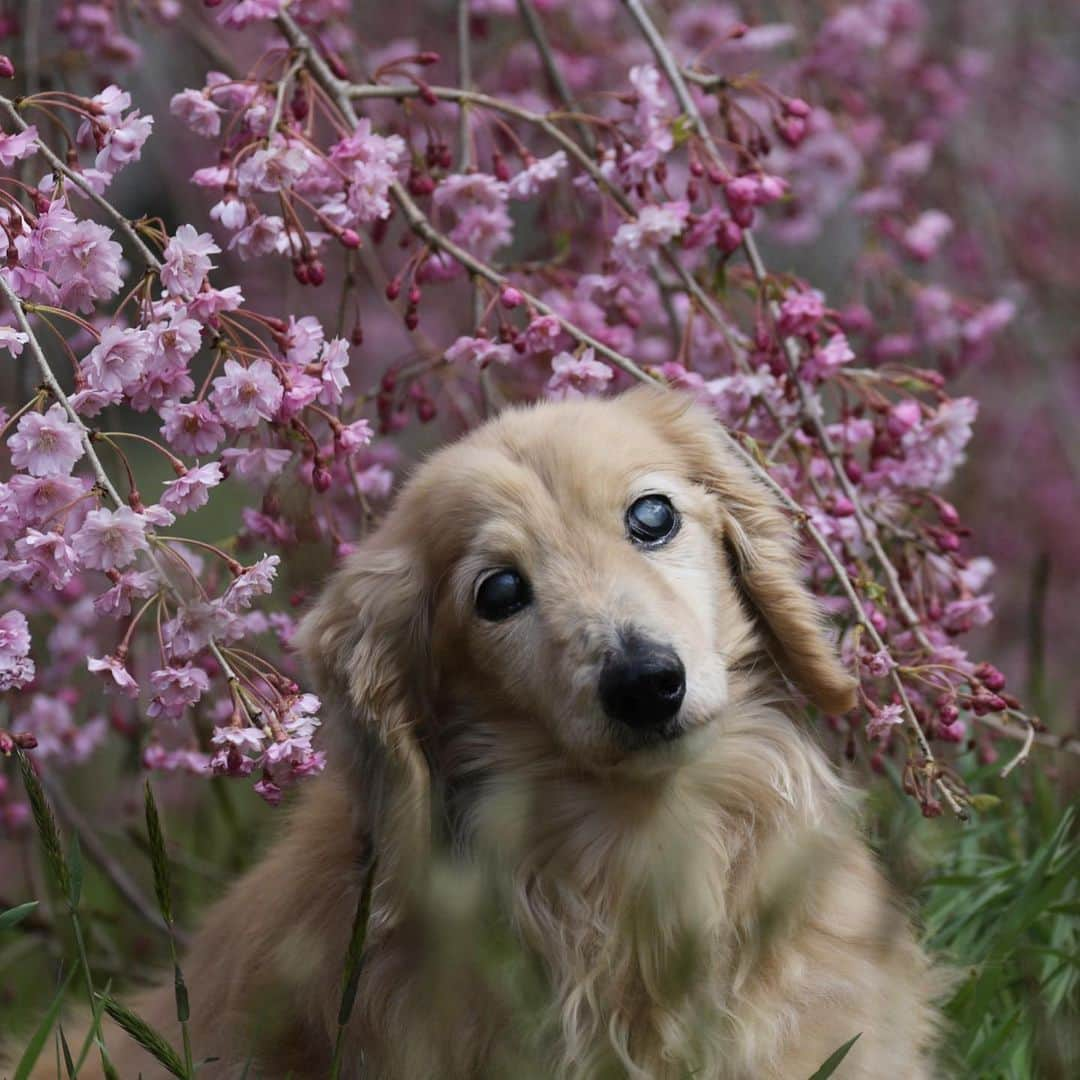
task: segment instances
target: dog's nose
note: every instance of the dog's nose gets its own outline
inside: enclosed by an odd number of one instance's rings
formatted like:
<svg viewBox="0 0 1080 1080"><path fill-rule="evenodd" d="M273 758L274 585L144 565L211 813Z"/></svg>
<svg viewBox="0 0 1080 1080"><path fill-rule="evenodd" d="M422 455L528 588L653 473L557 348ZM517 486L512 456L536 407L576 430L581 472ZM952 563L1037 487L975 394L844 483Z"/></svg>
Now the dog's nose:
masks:
<svg viewBox="0 0 1080 1080"><path fill-rule="evenodd" d="M636 729L659 728L676 715L686 692L685 668L675 650L640 637L632 637L623 641L622 648L605 661L600 675L599 692L602 707L608 716Z"/></svg>

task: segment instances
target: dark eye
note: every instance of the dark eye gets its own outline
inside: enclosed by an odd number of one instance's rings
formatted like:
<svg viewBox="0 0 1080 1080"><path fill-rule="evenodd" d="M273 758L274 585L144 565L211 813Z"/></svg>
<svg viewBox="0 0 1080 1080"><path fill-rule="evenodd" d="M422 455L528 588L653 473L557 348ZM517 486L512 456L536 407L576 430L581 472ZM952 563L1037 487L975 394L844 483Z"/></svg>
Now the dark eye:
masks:
<svg viewBox="0 0 1080 1080"><path fill-rule="evenodd" d="M499 621L509 617L529 604L532 596L528 581L513 569L502 569L491 574L482 581L476 593L475 604L477 612L481 618L490 621Z"/></svg>
<svg viewBox="0 0 1080 1080"><path fill-rule="evenodd" d="M647 495L638 499L630 506L626 516L627 529L632 540L644 546L658 546L670 540L678 530L680 522L679 516L668 498L661 495Z"/></svg>

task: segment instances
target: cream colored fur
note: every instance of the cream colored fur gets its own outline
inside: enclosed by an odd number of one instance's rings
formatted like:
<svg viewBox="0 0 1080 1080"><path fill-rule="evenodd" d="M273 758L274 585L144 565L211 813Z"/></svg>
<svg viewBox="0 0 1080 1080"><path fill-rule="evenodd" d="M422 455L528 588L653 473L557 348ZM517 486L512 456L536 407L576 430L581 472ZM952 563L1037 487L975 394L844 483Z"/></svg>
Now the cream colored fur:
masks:
<svg viewBox="0 0 1080 1080"><path fill-rule="evenodd" d="M761 488L723 448L708 417L673 394L636 390L612 401L567 403L509 412L428 461L406 487L383 525L333 578L300 629L300 645L327 705L330 772L306 785L278 841L211 911L183 963L191 993L195 1054L220 1058L199 1077L237 1077L254 1051L253 1077L327 1076L347 941L368 857L378 854L375 904L343 1074L388 1079L500 1077L807 1078L840 1044L861 1033L838 1078L928 1077L935 1024L926 961L852 823L849 799L791 702L790 683L828 711L850 706L854 684L839 665L799 578L790 525ZM687 668L686 734L661 748L628 750L598 709L596 677L618 629L632 626L674 646ZM534 604L504 623L485 623L472 612L473 586L481 570L516 565L533 583ZM624 537L623 515L632 498L651 491L667 494L682 514L682 530L667 548L642 552ZM526 963L477 955L505 938L535 955L535 992L525 1012L511 1006L507 971L529 971ZM136 1008L175 1038L171 986L137 999ZM107 1041L123 1077L158 1074L112 1027Z"/></svg>

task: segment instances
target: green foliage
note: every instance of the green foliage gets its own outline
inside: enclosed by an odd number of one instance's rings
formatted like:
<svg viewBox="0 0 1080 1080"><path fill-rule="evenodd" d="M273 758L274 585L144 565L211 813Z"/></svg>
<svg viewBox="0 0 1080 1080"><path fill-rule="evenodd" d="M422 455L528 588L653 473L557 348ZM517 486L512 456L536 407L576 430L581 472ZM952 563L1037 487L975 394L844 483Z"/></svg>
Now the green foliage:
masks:
<svg viewBox="0 0 1080 1080"><path fill-rule="evenodd" d="M15 1070L13 1080L26 1080L37 1061L58 1017L71 982L76 972L76 968L71 968L55 994L40 1022L33 1033Z"/></svg>
<svg viewBox="0 0 1080 1080"><path fill-rule="evenodd" d="M907 894L940 969L932 976L947 1020L941 1076L987 1080L1062 1080L1080 1075L1080 833L1061 786L1048 784L1034 766L1000 782L994 769L962 769L982 798L974 821L966 826L946 818L928 821L887 782L875 786L867 801L873 841L898 887ZM14 994L31 1035L23 1060L37 1060L53 1030L64 994L76 972L98 969L128 977L115 998L109 990L95 996L95 1023L74 1064L76 1074L89 1050L98 1051L102 1007L176 1076L195 1076L189 1044L179 1052L118 1001L129 1000L131 951L121 952L121 968L107 968L108 958L147 932L90 864L84 872L77 845L65 845L37 777L23 765L44 859L64 907L85 926L85 958L56 925L53 953L74 958L60 994L40 957L43 924L30 901L0 913L0 984ZM145 798L146 829L111 835L115 856L134 868L146 866L169 935L161 934L155 968L176 958L173 923L188 924L244 859L254 857L252 820L238 816L228 799L207 802L174 821L173 859L168 858L164 828L151 790ZM543 978L532 973L494 909L484 909L474 929L451 935L489 977L510 1015L525 1028L538 1007ZM342 1030L348 1021L361 964L374 875L369 873L361 890L343 976L340 1016ZM837 1049L814 1075L843 1077L850 1043ZM529 1076L530 1053L524 1048L497 1074ZM22 942L35 945L33 963L5 962L5 955ZM178 1019L187 1019L187 989L176 965ZM61 1040L61 1074L72 1054Z"/></svg>
<svg viewBox="0 0 1080 1080"><path fill-rule="evenodd" d="M1080 1075L1080 919L1080 841L1074 809L1057 812L1046 790L1027 807L1014 797L961 833L923 891L921 908L928 947L958 971L958 980L944 1008L949 1021L949 1049L958 1075L978 1076L981 1080L1021 1080L1034 1076L1053 1078Z"/></svg>

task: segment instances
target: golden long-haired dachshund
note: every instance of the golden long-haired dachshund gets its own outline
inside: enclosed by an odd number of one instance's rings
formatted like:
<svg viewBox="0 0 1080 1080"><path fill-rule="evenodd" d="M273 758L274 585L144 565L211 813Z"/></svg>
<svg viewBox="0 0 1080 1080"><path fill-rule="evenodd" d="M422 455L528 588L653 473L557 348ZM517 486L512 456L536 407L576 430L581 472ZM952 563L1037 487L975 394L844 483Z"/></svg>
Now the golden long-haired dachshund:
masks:
<svg viewBox="0 0 1080 1080"><path fill-rule="evenodd" d="M375 861L373 902L355 1004L344 1037L343 1076L401 1080L522 1077L728 1078L806 1080L838 1047L859 1035L837 1076L907 1080L929 1076L935 1027L928 963L854 826L845 790L800 718L796 690L828 713L850 709L855 693L800 577L792 524L720 438L713 420L678 394L641 389L611 400L581 400L508 411L429 459L405 487L383 523L334 575L299 630L298 643L326 705L329 771L306 785L278 841L211 911L183 963L192 1002L191 1036L197 1058L217 1057L199 1077L327 1077L335 1041L346 952L367 869ZM154 1063L112 1027L107 1042L123 1077L156 1075ZM136 1011L178 1040L171 985L134 1001Z"/></svg>

